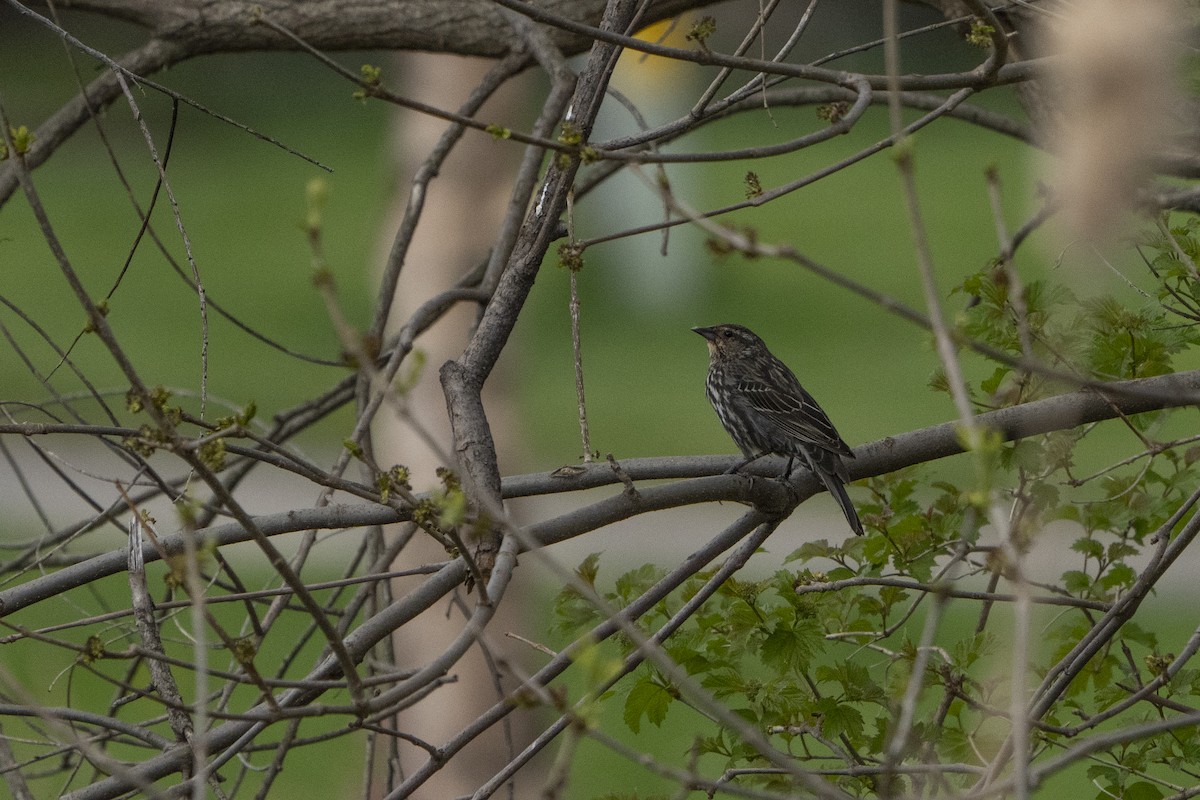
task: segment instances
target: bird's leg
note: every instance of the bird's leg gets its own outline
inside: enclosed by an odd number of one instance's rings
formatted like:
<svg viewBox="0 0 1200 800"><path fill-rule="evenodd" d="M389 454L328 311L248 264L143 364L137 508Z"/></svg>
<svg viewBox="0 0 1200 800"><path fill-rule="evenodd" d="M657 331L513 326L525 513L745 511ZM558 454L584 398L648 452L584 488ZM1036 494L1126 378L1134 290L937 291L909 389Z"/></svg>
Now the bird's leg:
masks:
<svg viewBox="0 0 1200 800"><path fill-rule="evenodd" d="M779 479L785 482L789 482L793 469L795 456L789 456L784 470Z"/></svg>
<svg viewBox="0 0 1200 800"><path fill-rule="evenodd" d="M724 474L735 474L739 472L748 465L762 457L766 453L759 453L752 456L748 456L742 461L730 469L726 470Z"/></svg>
<svg viewBox="0 0 1200 800"><path fill-rule="evenodd" d="M784 469L781 475L777 479L789 493L794 501L798 500L798 490L791 480L795 459L795 455L789 455Z"/></svg>

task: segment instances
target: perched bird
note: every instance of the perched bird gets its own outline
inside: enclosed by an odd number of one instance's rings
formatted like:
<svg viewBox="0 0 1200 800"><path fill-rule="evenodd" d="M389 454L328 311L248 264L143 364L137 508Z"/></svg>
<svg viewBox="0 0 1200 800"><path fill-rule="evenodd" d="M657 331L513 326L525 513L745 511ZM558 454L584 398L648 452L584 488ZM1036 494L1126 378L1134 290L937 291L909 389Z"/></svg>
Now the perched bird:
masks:
<svg viewBox="0 0 1200 800"><path fill-rule="evenodd" d="M770 353L763 341L749 329L734 323L691 329L707 340L710 356L706 393L721 422L746 458L730 472L737 471L758 458L768 454L788 456L788 463L782 478L790 477L794 460L798 458L821 480L839 504L853 531L860 536L864 533L861 522L844 486L849 479L842 457L854 458L854 454L838 433L826 414L784 363Z"/></svg>

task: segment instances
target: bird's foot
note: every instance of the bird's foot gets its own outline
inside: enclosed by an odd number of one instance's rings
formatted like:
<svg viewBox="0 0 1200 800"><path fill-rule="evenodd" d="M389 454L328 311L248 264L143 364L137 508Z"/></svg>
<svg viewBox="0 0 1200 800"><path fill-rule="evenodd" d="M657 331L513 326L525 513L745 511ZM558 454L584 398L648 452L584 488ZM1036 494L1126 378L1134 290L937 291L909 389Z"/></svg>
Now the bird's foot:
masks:
<svg viewBox="0 0 1200 800"><path fill-rule="evenodd" d="M783 471L780 475L778 479L779 480L790 484L792 474L794 467L794 457L789 456L787 462Z"/></svg>
<svg viewBox="0 0 1200 800"><path fill-rule="evenodd" d="M757 460L763 455L761 454L744 458L743 460L724 472L724 474L739 474L743 468Z"/></svg>

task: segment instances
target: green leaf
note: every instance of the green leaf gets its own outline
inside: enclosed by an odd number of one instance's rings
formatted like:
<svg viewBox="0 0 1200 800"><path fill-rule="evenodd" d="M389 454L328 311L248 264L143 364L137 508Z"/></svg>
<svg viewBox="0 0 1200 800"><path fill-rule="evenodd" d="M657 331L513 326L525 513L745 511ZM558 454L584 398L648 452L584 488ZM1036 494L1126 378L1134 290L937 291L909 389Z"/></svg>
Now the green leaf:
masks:
<svg viewBox="0 0 1200 800"><path fill-rule="evenodd" d="M629 571L620 576L615 583L616 595L624 605L642 594L665 574L663 570L651 564L645 564L637 568Z"/></svg>
<svg viewBox="0 0 1200 800"><path fill-rule="evenodd" d="M737 694L742 694L746 692L747 683L741 673L731 669L722 668L711 672L702 680L702 685L713 693L718 699Z"/></svg>
<svg viewBox="0 0 1200 800"><path fill-rule="evenodd" d="M1122 800L1161 800L1165 795L1158 786L1145 781L1139 781L1125 787L1121 795Z"/></svg>
<svg viewBox="0 0 1200 800"><path fill-rule="evenodd" d="M1121 637L1129 641L1135 642L1142 645L1151 650L1156 649L1158 645L1158 637L1153 631L1149 631L1144 628L1135 621L1131 620L1124 625L1121 630Z"/></svg>
<svg viewBox="0 0 1200 800"><path fill-rule="evenodd" d="M1090 575L1084 572L1076 570L1067 570L1062 576L1064 587L1073 594L1084 595L1088 593L1093 584L1093 580Z"/></svg>
<svg viewBox="0 0 1200 800"><path fill-rule="evenodd" d="M1112 565L1106 573L1101 577L1100 582L1102 586L1107 589L1119 588L1127 588L1133 585L1137 576L1135 571L1130 567L1122 563L1118 563Z"/></svg>
<svg viewBox="0 0 1200 800"><path fill-rule="evenodd" d="M803 669L820 649L823 641L823 633L813 620L798 619L791 625L782 624L774 628L763 642L760 654L764 664L783 670Z"/></svg>
<svg viewBox="0 0 1200 800"><path fill-rule="evenodd" d="M639 733L642 716L656 726L660 726L665 718L670 704L674 698L670 690L648 677L644 677L636 683L627 696L623 712L623 717L626 724L633 733Z"/></svg>
<svg viewBox="0 0 1200 800"><path fill-rule="evenodd" d="M595 580L598 575L600 552L588 554L575 571L577 576L586 583L594 588L595 584Z"/></svg>
<svg viewBox="0 0 1200 800"><path fill-rule="evenodd" d="M796 561L806 561L818 558L828 557L833 550L830 546L827 540L822 539L816 541L807 543L789 553L785 558L783 563L786 564Z"/></svg>
<svg viewBox="0 0 1200 800"><path fill-rule="evenodd" d="M599 612L592 603L571 586L565 586L555 598L553 608L555 622L552 629L566 634L572 637L596 625L602 618ZM598 573L600 553L592 553L586 557L576 569L577 576L590 587L595 588L595 581Z"/></svg>
<svg viewBox="0 0 1200 800"><path fill-rule="evenodd" d="M818 701L814 709L821 714L821 729L823 734L831 739L844 734L853 740L857 740L863 735L864 723L861 713L851 704L839 701L830 697L825 697Z"/></svg>
<svg viewBox="0 0 1200 800"><path fill-rule="evenodd" d="M994 652L997 644L995 635L987 630L958 642L952 650L955 665L961 669L967 668L980 658L989 655Z"/></svg>
<svg viewBox="0 0 1200 800"><path fill-rule="evenodd" d="M885 697L884 689L872 677L869 670L863 665L853 661L839 661L833 671L832 680L836 680L842 687L846 699L853 701L863 701L882 702Z"/></svg>
<svg viewBox="0 0 1200 800"><path fill-rule="evenodd" d="M991 376L981 382L980 387L982 391L989 395L993 395L997 394L1001 384L1006 377L1012 372L1010 368L1001 366L996 368Z"/></svg>
<svg viewBox="0 0 1200 800"><path fill-rule="evenodd" d="M1102 765L1090 765L1086 771L1087 779L1091 782L1100 782L1115 785L1119 782L1120 774L1119 770L1113 767Z"/></svg>
<svg viewBox="0 0 1200 800"><path fill-rule="evenodd" d="M1108 546L1107 553L1108 559L1114 561L1118 561L1128 557L1138 555L1139 549L1124 541L1117 541L1112 543Z"/></svg>

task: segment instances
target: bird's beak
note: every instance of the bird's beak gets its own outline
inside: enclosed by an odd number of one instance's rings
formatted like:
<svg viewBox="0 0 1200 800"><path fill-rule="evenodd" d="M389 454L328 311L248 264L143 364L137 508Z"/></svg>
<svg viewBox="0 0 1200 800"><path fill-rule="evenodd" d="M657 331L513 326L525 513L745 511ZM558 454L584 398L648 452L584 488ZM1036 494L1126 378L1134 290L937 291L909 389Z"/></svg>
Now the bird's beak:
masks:
<svg viewBox="0 0 1200 800"><path fill-rule="evenodd" d="M694 327L690 330L702 336L710 342L714 341L716 337L716 329L712 327Z"/></svg>

